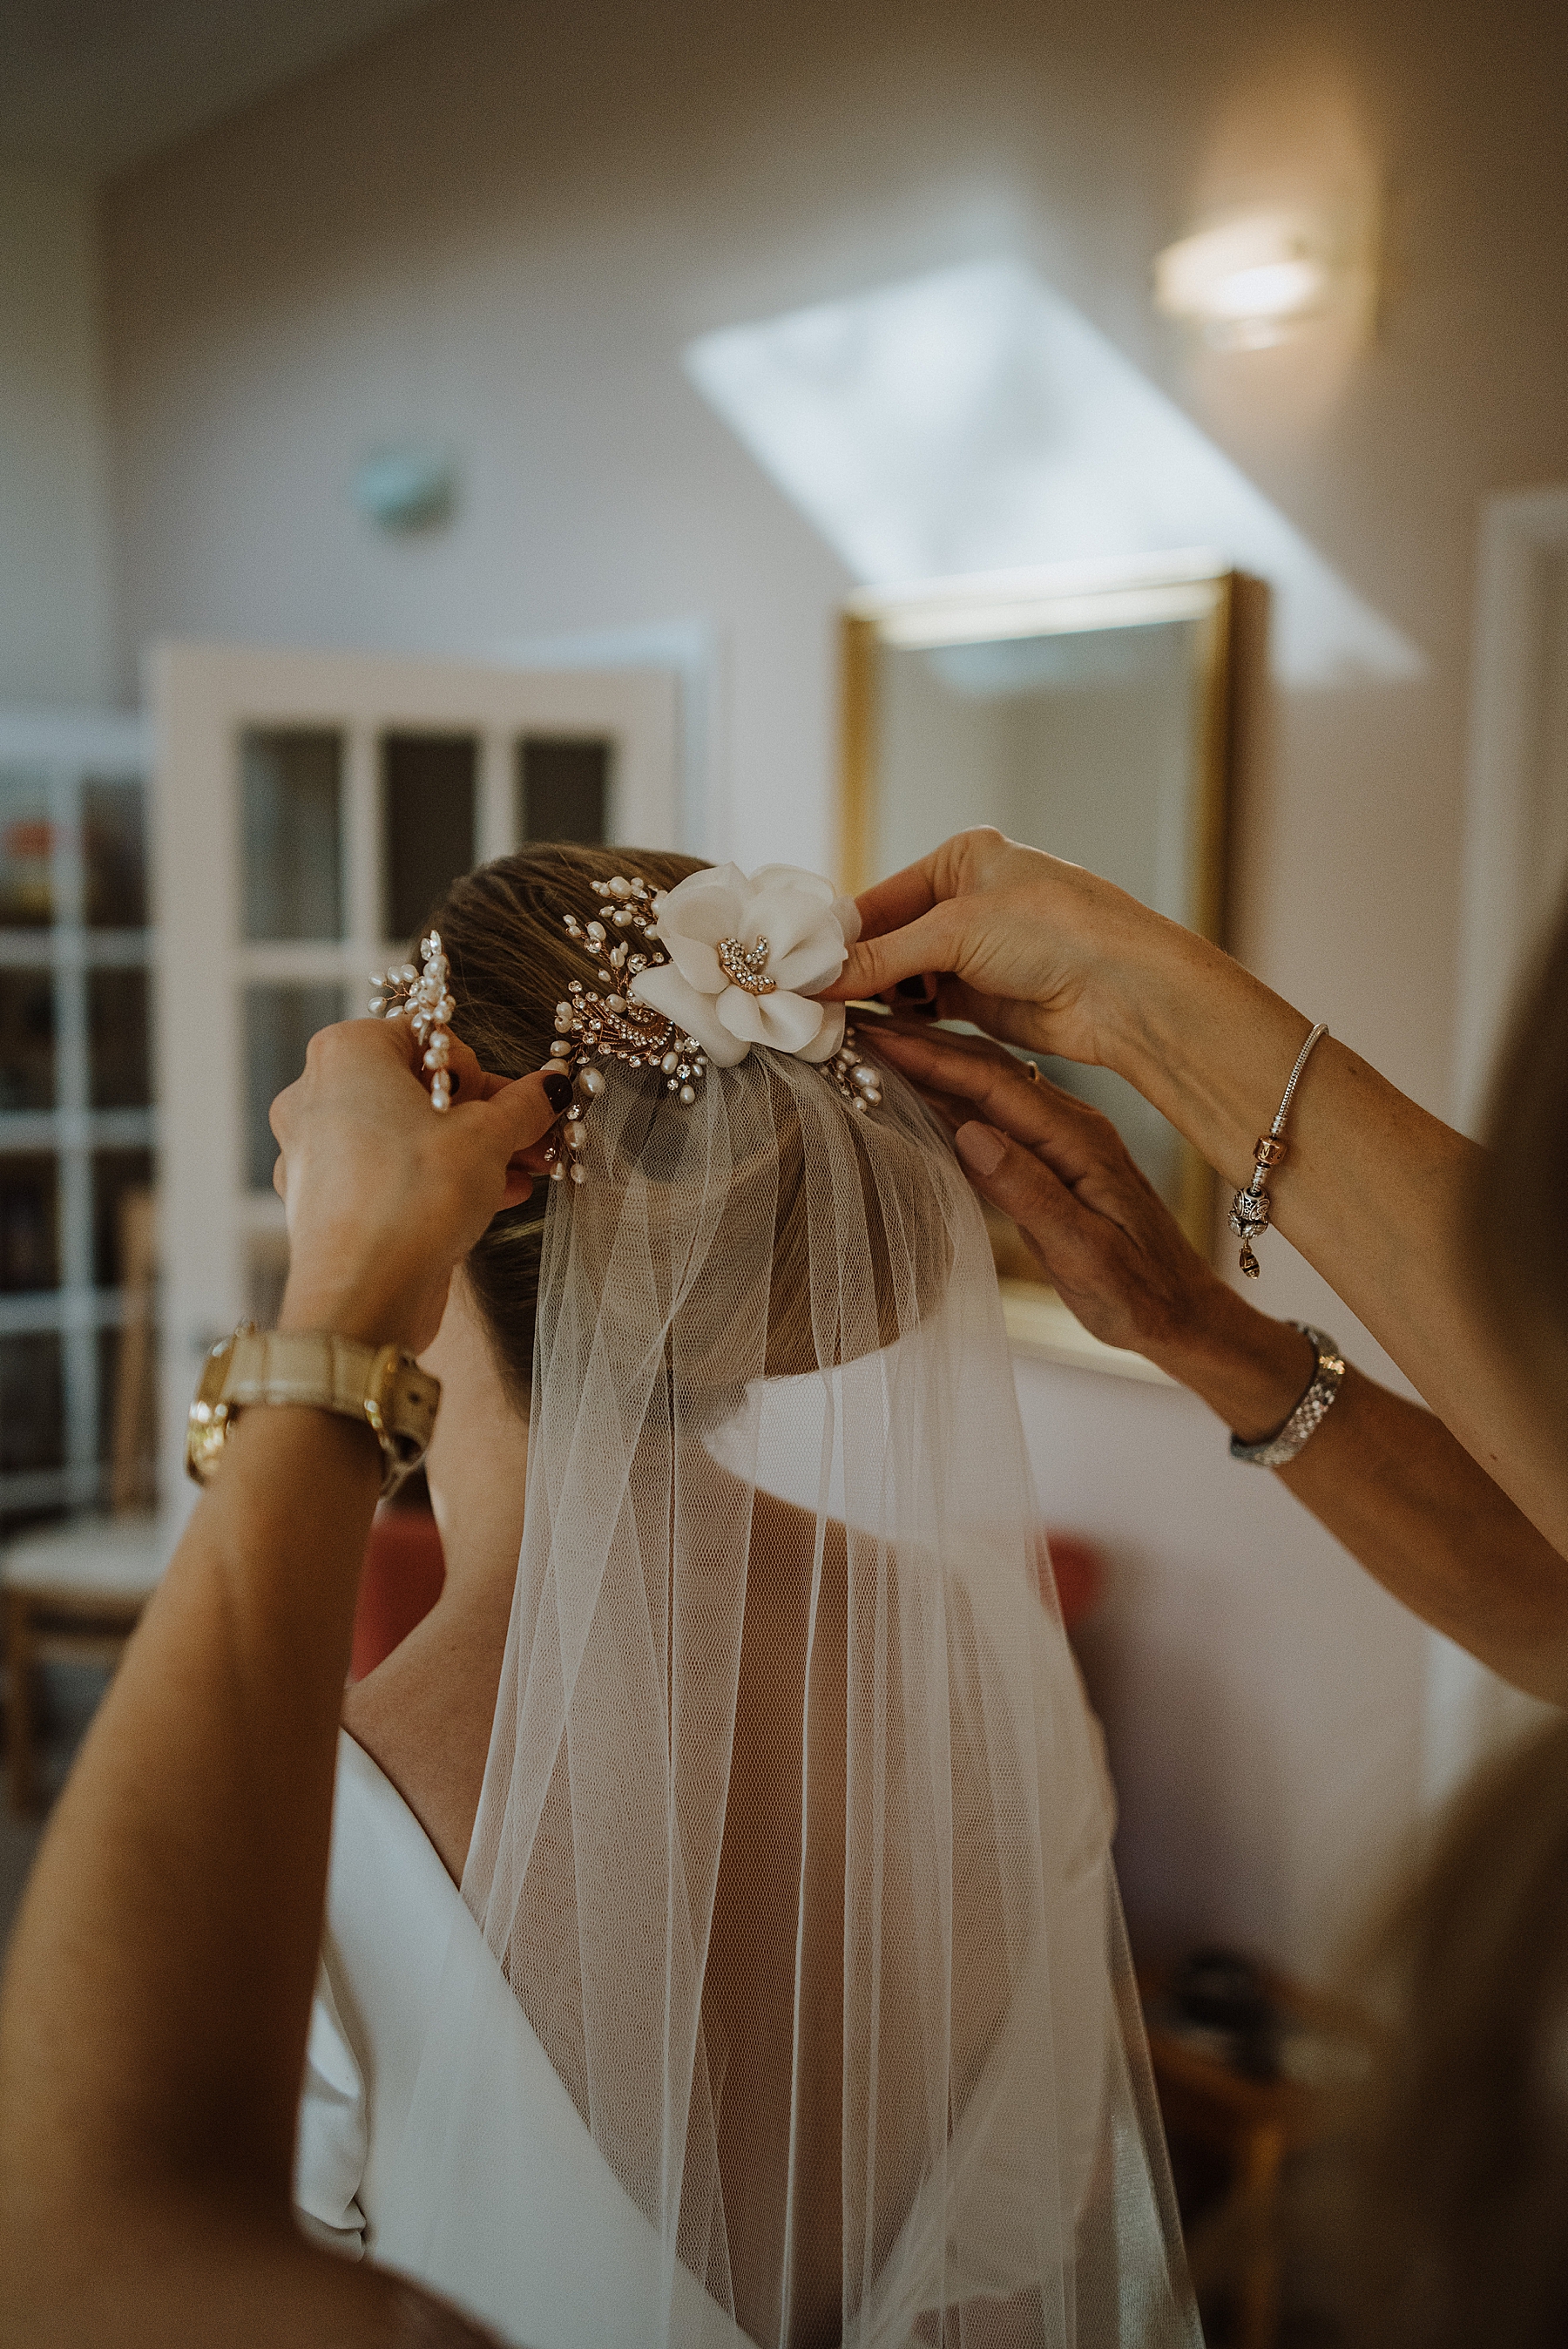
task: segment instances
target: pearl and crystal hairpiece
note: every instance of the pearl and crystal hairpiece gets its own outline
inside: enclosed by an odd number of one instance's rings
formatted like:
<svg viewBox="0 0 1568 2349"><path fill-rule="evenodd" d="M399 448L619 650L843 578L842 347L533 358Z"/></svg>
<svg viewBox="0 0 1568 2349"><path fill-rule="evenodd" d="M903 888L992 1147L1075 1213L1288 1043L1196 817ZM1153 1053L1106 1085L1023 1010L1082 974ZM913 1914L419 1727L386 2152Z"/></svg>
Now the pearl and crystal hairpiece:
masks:
<svg viewBox="0 0 1568 2349"><path fill-rule="evenodd" d="M604 1084L603 1061L655 1071L679 1107L690 1108L711 1066L737 1066L757 1043L818 1064L853 1112L863 1113L882 1102L881 1072L861 1057L841 1006L819 1004L812 992L837 977L859 925L854 907L819 875L776 865L748 877L732 865L699 870L665 893L638 876L617 875L590 885L598 902L585 921L571 909L561 916L564 928L593 961L598 988L573 978L555 1009L552 1062L576 1079L577 1094L563 1122L563 1141L547 1147L552 1180L583 1182L583 1118ZM439 935L434 931L421 941L422 973L409 964L376 977L372 1013L409 1017L432 1078L432 1101L438 1109L449 1107L451 999Z"/></svg>
<svg viewBox="0 0 1568 2349"><path fill-rule="evenodd" d="M371 984L377 990L368 1005L371 1015L390 1018L407 1015L417 1040L424 1047L422 1065L431 1077L431 1098L433 1108L443 1112L450 1106L451 1084L449 1064L452 1040L449 1024L456 1007L449 988L449 970L438 933L433 929L420 941L421 970L409 964L372 974Z"/></svg>

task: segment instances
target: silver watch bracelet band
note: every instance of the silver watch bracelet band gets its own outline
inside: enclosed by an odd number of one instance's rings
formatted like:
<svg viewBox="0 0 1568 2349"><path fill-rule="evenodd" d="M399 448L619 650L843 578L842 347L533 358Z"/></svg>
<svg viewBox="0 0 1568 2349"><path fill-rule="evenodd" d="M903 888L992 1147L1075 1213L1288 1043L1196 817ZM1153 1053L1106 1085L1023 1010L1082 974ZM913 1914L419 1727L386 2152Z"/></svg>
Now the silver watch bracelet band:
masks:
<svg viewBox="0 0 1568 2349"><path fill-rule="evenodd" d="M1294 1321L1290 1325L1302 1330L1313 1343L1317 1357L1314 1375L1303 1397L1274 1434L1250 1444L1233 1433L1229 1447L1232 1459L1273 1470L1295 1460L1332 1407L1339 1392L1346 1365L1333 1339L1309 1325Z"/></svg>

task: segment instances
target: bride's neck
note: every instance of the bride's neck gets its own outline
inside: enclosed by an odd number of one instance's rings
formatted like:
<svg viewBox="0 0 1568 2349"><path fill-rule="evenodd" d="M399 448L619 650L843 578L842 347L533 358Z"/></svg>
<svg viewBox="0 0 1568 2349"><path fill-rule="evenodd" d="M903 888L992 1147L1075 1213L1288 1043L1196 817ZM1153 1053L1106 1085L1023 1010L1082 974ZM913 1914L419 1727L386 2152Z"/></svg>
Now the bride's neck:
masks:
<svg viewBox="0 0 1568 2349"><path fill-rule="evenodd" d="M478 1805L500 1674L521 1544L528 1455L528 1423L502 1385L481 1323L464 1288L456 1282L439 1336L423 1360L442 1383L442 1398L427 1467L447 1568L442 1591L431 1612L379 1667L348 1692L342 1715L346 1728L377 1762L413 1811L455 1880L460 1879Z"/></svg>

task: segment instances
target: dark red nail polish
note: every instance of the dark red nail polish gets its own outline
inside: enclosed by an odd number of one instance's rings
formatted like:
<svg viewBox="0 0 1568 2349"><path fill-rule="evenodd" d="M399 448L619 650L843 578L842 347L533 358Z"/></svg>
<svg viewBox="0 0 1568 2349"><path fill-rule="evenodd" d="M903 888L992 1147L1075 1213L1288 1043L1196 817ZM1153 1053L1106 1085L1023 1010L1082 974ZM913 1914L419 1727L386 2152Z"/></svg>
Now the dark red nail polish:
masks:
<svg viewBox="0 0 1568 2349"><path fill-rule="evenodd" d="M552 1070L543 1073L542 1081L546 1096L553 1110L559 1114L567 1109L573 1098L573 1085L571 1078L562 1071Z"/></svg>

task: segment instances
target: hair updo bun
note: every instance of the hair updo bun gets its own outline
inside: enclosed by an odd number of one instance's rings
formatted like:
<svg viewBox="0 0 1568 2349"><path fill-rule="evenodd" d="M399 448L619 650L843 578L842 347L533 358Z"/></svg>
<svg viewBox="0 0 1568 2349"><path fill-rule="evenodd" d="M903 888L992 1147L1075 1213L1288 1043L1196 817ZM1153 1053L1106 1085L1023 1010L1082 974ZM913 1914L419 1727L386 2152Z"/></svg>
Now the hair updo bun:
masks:
<svg viewBox="0 0 1568 2349"><path fill-rule="evenodd" d="M454 883L431 916L449 962L454 1031L491 1073L511 1079L542 1066L556 1038L556 1009L572 982L590 977L583 947L567 934L562 916L593 908L594 885L625 873L666 892L705 863L676 853L555 843L533 845L490 864ZM950 1239L934 1192L928 1155L933 1138L912 1098L890 1071L883 1081L905 1095L907 1113L873 1134L870 1120L842 1112L858 1173L877 1328L844 1350L891 1341L940 1297L950 1268ZM775 1055L759 1048L736 1069L710 1071L706 1083L766 1088L773 1096L766 1164L734 1168L735 1183L767 1182L774 1240L764 1372L777 1378L818 1369L820 1338L812 1327L805 1143ZM526 1410L531 1380L540 1286L545 1185L536 1185L531 1200L498 1216L470 1252L465 1271L508 1388L519 1410ZM631 1116L623 1131L643 1134L637 1162L656 1179L660 1120L685 1115L650 1090L645 1118ZM719 1396L731 1383L722 1312L697 1317L712 1336L701 1378ZM907 1253L911 1227L920 1232L914 1294L894 1299L888 1219L899 1225L901 1261ZM636 1085L640 1072L614 1067L609 1082ZM810 1079L830 1094L828 1080L813 1069ZM920 1139L906 1130L913 1113Z"/></svg>

